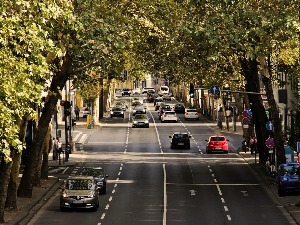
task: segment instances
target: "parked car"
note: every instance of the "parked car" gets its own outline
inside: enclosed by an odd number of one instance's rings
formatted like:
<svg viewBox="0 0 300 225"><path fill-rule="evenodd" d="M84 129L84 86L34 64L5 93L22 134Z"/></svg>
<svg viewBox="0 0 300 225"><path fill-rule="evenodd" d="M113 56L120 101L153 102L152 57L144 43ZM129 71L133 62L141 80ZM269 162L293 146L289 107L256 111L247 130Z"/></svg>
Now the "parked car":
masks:
<svg viewBox="0 0 300 225"><path fill-rule="evenodd" d="M131 91L129 89L125 88L123 89L122 90L122 96L130 96L131 95Z"/></svg>
<svg viewBox="0 0 300 225"><path fill-rule="evenodd" d="M300 181L299 179L300 167L298 163L286 163L284 164L280 164L278 168L277 176L276 180L277 180L278 193L281 197L282 196L287 192L291 192L298 191L300 190Z"/></svg>
<svg viewBox="0 0 300 225"><path fill-rule="evenodd" d="M178 118L175 112L176 111L164 111L161 117L161 122L177 122L178 120Z"/></svg>
<svg viewBox="0 0 300 225"><path fill-rule="evenodd" d="M208 140L204 140L207 141L206 149L206 153L208 154L214 152L219 152L228 153L229 146L228 145L228 141L225 136L210 136Z"/></svg>
<svg viewBox="0 0 300 225"><path fill-rule="evenodd" d="M87 108L86 107L83 111L82 117L85 118L89 115L91 115L91 111Z"/></svg>
<svg viewBox="0 0 300 225"><path fill-rule="evenodd" d="M174 111L177 113L185 113L185 108L183 104L176 104L174 107Z"/></svg>
<svg viewBox="0 0 300 225"><path fill-rule="evenodd" d="M98 187L99 194L106 194L107 177L108 179L109 175L106 174L104 169L101 167L83 167L80 173L80 175L87 176L91 176L95 179L97 187Z"/></svg>
<svg viewBox="0 0 300 225"><path fill-rule="evenodd" d="M128 107L124 101L120 101L116 102L115 106L118 107L122 108L124 112L125 111L126 111Z"/></svg>
<svg viewBox="0 0 300 225"><path fill-rule="evenodd" d="M144 106L145 105L138 105L134 107L132 113L133 111L133 116L135 116L137 114L146 114L146 110Z"/></svg>
<svg viewBox="0 0 300 225"><path fill-rule="evenodd" d="M170 144L170 148L173 149L177 147L177 148L181 148L190 149L190 140L191 136L187 133L183 132L174 132L172 136L168 136L171 138Z"/></svg>
<svg viewBox="0 0 300 225"><path fill-rule="evenodd" d="M60 210L63 211L67 209L81 208L97 210L99 206L99 192L96 183L95 179L91 176L72 176L68 177L61 188L62 190L60 194Z"/></svg>
<svg viewBox="0 0 300 225"><path fill-rule="evenodd" d="M114 107L111 109L110 116L111 118L115 117L119 117L124 118L124 112L122 108L120 107L116 107L118 106Z"/></svg>
<svg viewBox="0 0 300 225"><path fill-rule="evenodd" d="M189 120L191 119L195 120L199 120L199 114L197 110L198 109L185 109L185 120Z"/></svg>
<svg viewBox="0 0 300 225"><path fill-rule="evenodd" d="M144 114L137 114L133 117L132 122L132 126L133 128L138 127L144 127L149 128L149 118Z"/></svg>

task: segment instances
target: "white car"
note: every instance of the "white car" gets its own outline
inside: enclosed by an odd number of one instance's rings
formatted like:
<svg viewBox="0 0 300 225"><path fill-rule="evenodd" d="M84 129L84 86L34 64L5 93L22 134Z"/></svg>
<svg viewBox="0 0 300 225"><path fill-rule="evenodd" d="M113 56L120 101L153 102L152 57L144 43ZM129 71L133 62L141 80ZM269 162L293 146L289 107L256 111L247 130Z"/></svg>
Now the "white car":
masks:
<svg viewBox="0 0 300 225"><path fill-rule="evenodd" d="M173 122L177 122L178 120L178 118L175 112L176 111L166 111L162 114L161 118L161 122L166 122L170 121Z"/></svg>
<svg viewBox="0 0 300 225"><path fill-rule="evenodd" d="M185 120L193 119L194 120L199 120L199 114L197 110L198 109L185 109L185 116L184 114Z"/></svg>

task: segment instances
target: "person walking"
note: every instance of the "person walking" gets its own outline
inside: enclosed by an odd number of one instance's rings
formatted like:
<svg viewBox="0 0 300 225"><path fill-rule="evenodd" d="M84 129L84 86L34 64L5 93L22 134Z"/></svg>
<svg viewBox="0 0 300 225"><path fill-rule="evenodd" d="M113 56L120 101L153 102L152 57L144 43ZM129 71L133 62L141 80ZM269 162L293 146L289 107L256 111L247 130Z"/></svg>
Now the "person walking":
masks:
<svg viewBox="0 0 300 225"><path fill-rule="evenodd" d="M58 158L60 159L60 155L62 152L62 144L59 139L58 137L57 139L57 147L58 151L57 149L58 154Z"/></svg>
<svg viewBox="0 0 300 225"><path fill-rule="evenodd" d="M75 116L76 118L74 119L79 120L79 116L80 110L78 106L75 106L74 113L75 111Z"/></svg>
<svg viewBox="0 0 300 225"><path fill-rule="evenodd" d="M52 146L53 160L57 160L58 156L58 150L57 139L55 138L53 138L52 142Z"/></svg>

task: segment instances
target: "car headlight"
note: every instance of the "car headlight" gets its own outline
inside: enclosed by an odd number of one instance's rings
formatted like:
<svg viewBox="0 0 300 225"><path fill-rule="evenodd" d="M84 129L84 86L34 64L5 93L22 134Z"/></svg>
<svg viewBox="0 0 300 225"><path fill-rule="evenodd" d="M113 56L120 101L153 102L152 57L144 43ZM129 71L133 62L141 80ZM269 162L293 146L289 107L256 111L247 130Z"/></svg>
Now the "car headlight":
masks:
<svg viewBox="0 0 300 225"><path fill-rule="evenodd" d="M288 180L285 176L284 178L283 176L282 181L287 181Z"/></svg>
<svg viewBox="0 0 300 225"><path fill-rule="evenodd" d="M137 121L133 121L134 124L137 124Z"/></svg>
<svg viewBox="0 0 300 225"><path fill-rule="evenodd" d="M145 121L146 124L150 122L149 121Z"/></svg>
<svg viewBox="0 0 300 225"><path fill-rule="evenodd" d="M121 114L124 114L123 110L122 112L121 110Z"/></svg>
<svg viewBox="0 0 300 225"><path fill-rule="evenodd" d="M112 111L109 113L113 114L113 111Z"/></svg>
<svg viewBox="0 0 300 225"><path fill-rule="evenodd" d="M137 110L133 110L133 113L137 112L135 111Z"/></svg>
<svg viewBox="0 0 300 225"><path fill-rule="evenodd" d="M143 108L143 112L146 112L145 108L144 110Z"/></svg>
<svg viewBox="0 0 300 225"><path fill-rule="evenodd" d="M68 195L65 191L62 195L63 198L68 198Z"/></svg>

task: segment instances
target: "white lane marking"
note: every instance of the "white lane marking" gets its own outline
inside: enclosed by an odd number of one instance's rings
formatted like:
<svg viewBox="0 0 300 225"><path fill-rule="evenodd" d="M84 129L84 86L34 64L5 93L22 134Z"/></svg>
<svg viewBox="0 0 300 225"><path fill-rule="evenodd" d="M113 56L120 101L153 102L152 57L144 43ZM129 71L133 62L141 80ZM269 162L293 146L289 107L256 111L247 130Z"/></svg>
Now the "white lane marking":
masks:
<svg viewBox="0 0 300 225"><path fill-rule="evenodd" d="M112 201L113 197L111 196L110 195L109 201Z"/></svg>
<svg viewBox="0 0 300 225"><path fill-rule="evenodd" d="M213 175L212 173L212 177L215 177L214 173Z"/></svg>
<svg viewBox="0 0 300 225"><path fill-rule="evenodd" d="M113 195L115 193L115 189L113 189L112 192Z"/></svg>
<svg viewBox="0 0 300 225"><path fill-rule="evenodd" d="M120 167L120 171L122 171L122 167Z"/></svg>
<svg viewBox="0 0 300 225"><path fill-rule="evenodd" d="M117 182L114 186L115 189L117 186Z"/></svg>
<svg viewBox="0 0 300 225"><path fill-rule="evenodd" d="M222 193L220 188L219 185L216 185L217 188L220 196L222 196Z"/></svg>
<svg viewBox="0 0 300 225"><path fill-rule="evenodd" d="M77 133L73 140L74 142L78 142L77 141L82 133L83 132L78 132L78 135Z"/></svg>
<svg viewBox="0 0 300 225"><path fill-rule="evenodd" d="M167 195L166 180L166 171L165 164L163 164L163 168L164 180L164 204L163 219L163 225L166 225L167 213Z"/></svg>
<svg viewBox="0 0 300 225"><path fill-rule="evenodd" d="M118 175L119 177L121 174L121 172L119 172Z"/></svg>
<svg viewBox="0 0 300 225"><path fill-rule="evenodd" d="M225 203L225 202L224 198L221 198L222 203L226 204Z"/></svg>
<svg viewBox="0 0 300 225"><path fill-rule="evenodd" d="M228 207L226 206L224 206L224 210L227 212L228 211Z"/></svg>
<svg viewBox="0 0 300 225"><path fill-rule="evenodd" d="M109 204L107 204L105 208L107 211L109 207Z"/></svg>
<svg viewBox="0 0 300 225"><path fill-rule="evenodd" d="M68 167L67 167L63 170L62 174L64 174L68 169ZM74 171L72 173L76 174L75 173L75 168Z"/></svg>
<svg viewBox="0 0 300 225"><path fill-rule="evenodd" d="M214 179L214 182L217 183L217 181L218 180Z"/></svg>
<svg viewBox="0 0 300 225"><path fill-rule="evenodd" d="M104 219L106 214L104 212L101 217L101 221L102 220Z"/></svg>
<svg viewBox="0 0 300 225"><path fill-rule="evenodd" d="M83 134L80 140L79 139L79 143L84 143L87 138L88 135L87 134Z"/></svg>
<svg viewBox="0 0 300 225"><path fill-rule="evenodd" d="M227 218L230 222L231 220L231 216L229 215L227 215Z"/></svg>
<svg viewBox="0 0 300 225"><path fill-rule="evenodd" d="M158 131L155 120L152 113L149 109L148 104L147 105L147 109L151 116L154 126L155 129L158 142L161 153L163 153L162 148L162 147Z"/></svg>

